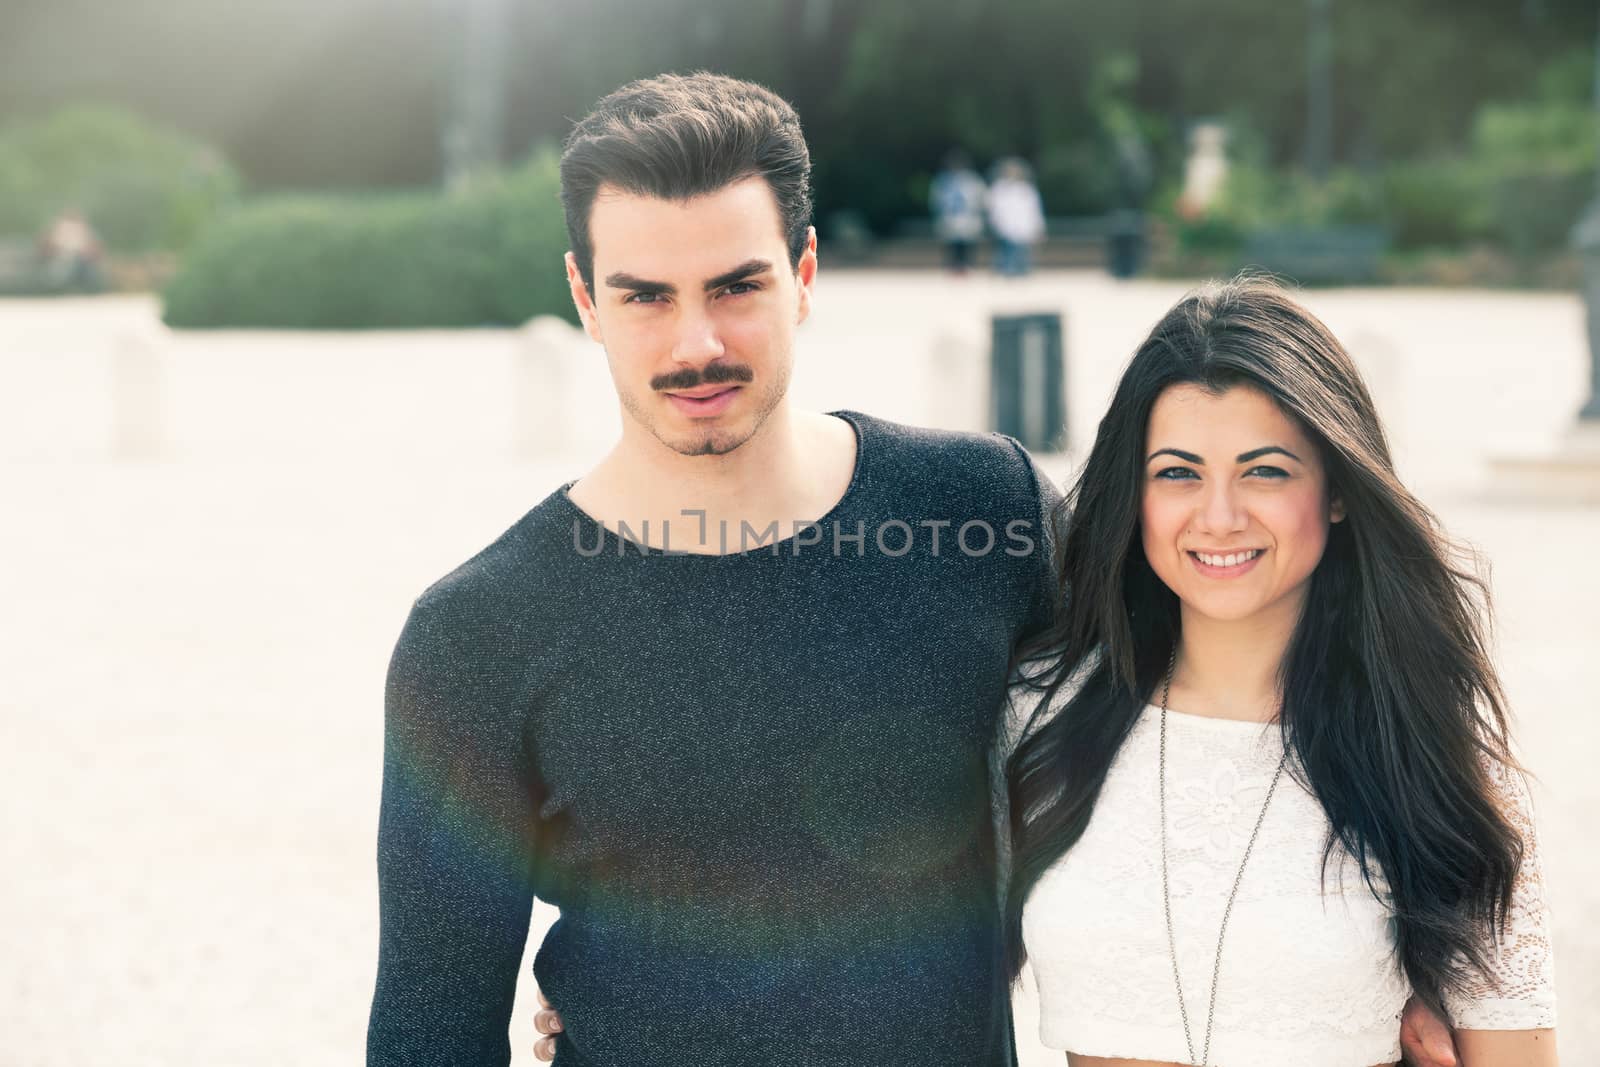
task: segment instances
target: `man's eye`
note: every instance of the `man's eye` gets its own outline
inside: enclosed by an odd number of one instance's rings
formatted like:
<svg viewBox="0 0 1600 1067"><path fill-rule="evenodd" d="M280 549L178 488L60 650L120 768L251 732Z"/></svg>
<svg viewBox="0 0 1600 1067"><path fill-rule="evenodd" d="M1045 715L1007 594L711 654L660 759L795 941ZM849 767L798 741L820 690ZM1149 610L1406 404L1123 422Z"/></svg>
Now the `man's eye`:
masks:
<svg viewBox="0 0 1600 1067"><path fill-rule="evenodd" d="M647 304L652 304L660 302L661 294L648 292L636 292L630 294L624 298L624 303Z"/></svg>
<svg viewBox="0 0 1600 1067"><path fill-rule="evenodd" d="M724 290L725 295L741 295L747 293L758 291L760 288L759 284L746 281L731 283Z"/></svg>
<svg viewBox="0 0 1600 1067"><path fill-rule="evenodd" d="M1175 480L1188 480L1198 477L1192 469L1185 467L1176 467L1163 468L1154 475L1157 479Z"/></svg>

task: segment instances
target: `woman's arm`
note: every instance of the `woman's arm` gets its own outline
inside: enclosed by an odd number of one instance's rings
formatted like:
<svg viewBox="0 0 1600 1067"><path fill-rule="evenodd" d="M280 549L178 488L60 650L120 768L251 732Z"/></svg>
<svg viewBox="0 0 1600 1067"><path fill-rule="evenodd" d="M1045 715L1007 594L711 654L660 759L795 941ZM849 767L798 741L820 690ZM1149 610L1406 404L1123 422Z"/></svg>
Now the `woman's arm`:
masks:
<svg viewBox="0 0 1600 1067"><path fill-rule="evenodd" d="M1555 1031L1553 1028L1524 1030L1457 1030L1455 1036L1461 1067L1558 1067Z"/></svg>
<svg viewBox="0 0 1600 1067"><path fill-rule="evenodd" d="M1496 763L1489 767L1490 779L1502 800L1507 817L1522 837L1523 855L1505 925L1487 948L1489 967L1465 994L1445 997L1454 1028L1462 1067L1549 1067L1557 1064L1553 949L1531 802L1527 784L1519 772Z"/></svg>

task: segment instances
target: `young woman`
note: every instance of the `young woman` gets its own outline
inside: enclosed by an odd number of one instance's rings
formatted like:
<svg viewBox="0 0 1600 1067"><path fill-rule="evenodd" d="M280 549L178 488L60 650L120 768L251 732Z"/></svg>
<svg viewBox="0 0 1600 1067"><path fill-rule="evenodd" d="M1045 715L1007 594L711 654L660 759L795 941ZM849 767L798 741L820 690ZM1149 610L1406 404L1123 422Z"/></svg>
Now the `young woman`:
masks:
<svg viewBox="0 0 1600 1067"><path fill-rule="evenodd" d="M1019 663L1006 764L1011 844L1005 919L1012 977L1031 961L1041 1000L1041 1038L1076 1067L1159 1063L1259 1067L1365 1067L1399 1061L1399 1016L1412 994L1453 1024L1464 1067L1534 1067L1556 1063L1551 950L1525 786L1509 748L1502 690L1485 648L1487 592L1397 476L1371 398L1349 356L1321 323L1270 283L1243 279L1186 297L1156 326L1125 372L1084 469L1064 502L1060 554L1063 607L1054 632Z"/></svg>

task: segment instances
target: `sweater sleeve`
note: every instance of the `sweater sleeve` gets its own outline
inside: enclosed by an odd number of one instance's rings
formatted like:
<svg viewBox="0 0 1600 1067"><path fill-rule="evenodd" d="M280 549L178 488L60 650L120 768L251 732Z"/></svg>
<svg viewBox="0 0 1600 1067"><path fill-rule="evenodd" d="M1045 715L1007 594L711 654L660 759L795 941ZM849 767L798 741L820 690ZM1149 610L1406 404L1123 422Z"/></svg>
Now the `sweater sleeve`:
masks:
<svg viewBox="0 0 1600 1067"><path fill-rule="evenodd" d="M1021 740L1032 712L1037 703L1037 695L1013 684L1008 686L1004 707L997 719L996 734L990 747L991 812L996 835L998 888L1002 902L1009 884L1012 848L1009 792L1006 771L1011 755Z"/></svg>
<svg viewBox="0 0 1600 1067"><path fill-rule="evenodd" d="M1513 887L1513 897L1506 928L1488 949L1489 971L1475 977L1472 987L1463 995L1446 998L1446 1009L1456 1029L1483 1030L1517 1030L1550 1028L1556 1025L1553 950L1535 829L1528 787L1520 774L1496 762L1490 769L1490 778L1502 798L1512 825L1520 832L1525 847L1522 862Z"/></svg>
<svg viewBox="0 0 1600 1067"><path fill-rule="evenodd" d="M371 1066L487 1067L510 1064L508 1029L533 904L535 791L513 680L487 656L468 652L463 636L425 595L413 608L391 658L386 687L383 775L377 849L380 927L377 976L367 1035L367 1065Z"/></svg>

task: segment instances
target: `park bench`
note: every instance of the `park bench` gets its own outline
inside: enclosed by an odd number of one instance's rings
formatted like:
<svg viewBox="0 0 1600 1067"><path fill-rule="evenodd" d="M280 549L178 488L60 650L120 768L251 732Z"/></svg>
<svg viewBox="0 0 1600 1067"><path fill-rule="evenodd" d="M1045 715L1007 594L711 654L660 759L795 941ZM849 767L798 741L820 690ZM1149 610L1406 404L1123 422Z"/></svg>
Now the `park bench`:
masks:
<svg viewBox="0 0 1600 1067"><path fill-rule="evenodd" d="M53 267L41 257L34 241L26 237L0 238L0 296L35 296L92 293L103 291L107 284L101 263L92 264L86 273L77 274Z"/></svg>
<svg viewBox="0 0 1600 1067"><path fill-rule="evenodd" d="M1340 226L1324 228L1286 228L1259 230L1247 239L1243 252L1244 268L1262 270L1302 283L1369 282L1376 278L1380 261L1388 246L1387 234L1377 226Z"/></svg>
<svg viewBox="0 0 1600 1067"><path fill-rule="evenodd" d="M0 295L25 295L39 292L44 284L36 249L32 239L0 239Z"/></svg>

